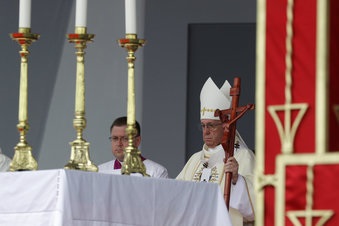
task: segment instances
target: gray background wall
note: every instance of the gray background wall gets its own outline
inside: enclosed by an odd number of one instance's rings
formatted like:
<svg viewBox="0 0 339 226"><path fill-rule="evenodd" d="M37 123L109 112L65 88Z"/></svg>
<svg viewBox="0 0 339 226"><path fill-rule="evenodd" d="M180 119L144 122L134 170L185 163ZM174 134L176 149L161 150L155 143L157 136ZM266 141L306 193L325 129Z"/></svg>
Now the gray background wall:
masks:
<svg viewBox="0 0 339 226"><path fill-rule="evenodd" d="M170 176L174 177L179 173L185 162L187 95L187 47L188 25L192 23L241 23L256 22L256 2L252 0L218 0L210 1L190 0L182 1L146 0L146 6L141 10L139 24L139 37L147 39L147 45L137 51L136 80L136 92L137 118L142 124L143 140L141 150L144 155L162 164L168 168ZM28 111L30 128L27 139L39 164L39 169L61 168L69 161L70 147L69 143L75 139L75 132L72 125L74 111L75 65L74 45L67 42L65 35L74 32L74 21L75 1L67 0L52 1L40 0L32 0L32 32L41 34L41 38L29 48L29 107ZM84 133L85 139L91 143L90 150L91 160L96 164L112 159L108 140L110 123L116 117L126 114L127 92L127 74L126 51L117 45L116 40L124 36L124 0L88 0L88 32L96 35L94 42L88 45L85 58L86 92L86 109L87 127ZM20 65L19 46L9 38L8 33L18 32L18 1L0 1L0 104L1 108L0 121L0 145L4 153L11 157L13 156L13 149L19 139L16 127L17 121ZM247 143L253 143L253 136Z"/></svg>

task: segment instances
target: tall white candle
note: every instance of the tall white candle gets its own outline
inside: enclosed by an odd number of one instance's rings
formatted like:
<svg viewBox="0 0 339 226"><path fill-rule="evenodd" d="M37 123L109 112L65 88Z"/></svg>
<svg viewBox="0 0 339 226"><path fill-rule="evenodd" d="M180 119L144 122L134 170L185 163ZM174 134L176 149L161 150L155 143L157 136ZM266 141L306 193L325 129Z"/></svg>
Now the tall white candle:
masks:
<svg viewBox="0 0 339 226"><path fill-rule="evenodd" d="M136 34L137 32L137 24L136 5L136 0L125 0L125 22L126 28L125 26L126 32L125 30L126 34Z"/></svg>
<svg viewBox="0 0 339 226"><path fill-rule="evenodd" d="M31 24L31 0L20 0L19 9L19 27L22 28L30 28Z"/></svg>
<svg viewBox="0 0 339 226"><path fill-rule="evenodd" d="M76 17L75 26L78 27L86 27L87 17L87 0L76 0Z"/></svg>

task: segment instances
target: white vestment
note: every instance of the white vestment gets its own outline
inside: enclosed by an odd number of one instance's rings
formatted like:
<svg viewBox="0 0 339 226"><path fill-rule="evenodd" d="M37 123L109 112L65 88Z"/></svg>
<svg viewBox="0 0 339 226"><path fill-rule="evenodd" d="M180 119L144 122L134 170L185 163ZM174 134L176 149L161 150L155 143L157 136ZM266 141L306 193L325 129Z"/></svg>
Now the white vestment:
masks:
<svg viewBox="0 0 339 226"><path fill-rule="evenodd" d="M235 185L231 184L230 205L230 215L233 226L243 226L243 217L245 221L254 221L254 211L255 201L253 183L254 175L255 157L253 152L246 147L240 147L234 150L234 156L239 165L238 171L239 175L237 183ZM194 181L200 181L203 174L207 168L210 176L208 181L219 184L223 194L224 192L225 176L223 160L225 156L225 153L221 145L217 146L213 151L208 151L208 147L204 144L203 150L193 154L176 179Z"/></svg>
<svg viewBox="0 0 339 226"><path fill-rule="evenodd" d="M146 168L146 173L151 176L149 177L162 178L168 178L168 172L166 168L159 164L151 160L147 159L146 158L143 162ZM114 169L114 161L116 160L111 160L111 161L101 164L98 166L99 170L99 172L105 173L109 173L121 175L121 169Z"/></svg>
<svg viewBox="0 0 339 226"><path fill-rule="evenodd" d="M0 172L8 171L10 165L11 159L5 155L1 153L1 149L0 151Z"/></svg>

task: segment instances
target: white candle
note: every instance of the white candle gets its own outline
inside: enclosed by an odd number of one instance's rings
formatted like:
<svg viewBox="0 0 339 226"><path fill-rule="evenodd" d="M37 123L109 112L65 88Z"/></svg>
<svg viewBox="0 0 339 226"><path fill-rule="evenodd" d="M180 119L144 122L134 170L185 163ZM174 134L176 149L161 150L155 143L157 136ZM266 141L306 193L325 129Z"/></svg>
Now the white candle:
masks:
<svg viewBox="0 0 339 226"><path fill-rule="evenodd" d="M136 0L125 0L125 21L126 25L125 30L126 28L126 34L136 34L137 32L137 24L136 5Z"/></svg>
<svg viewBox="0 0 339 226"><path fill-rule="evenodd" d="M19 9L19 27L22 28L30 28L31 24L31 0L20 0Z"/></svg>
<svg viewBox="0 0 339 226"><path fill-rule="evenodd" d="M78 27L86 27L87 17L87 0L76 0L76 17L75 26Z"/></svg>

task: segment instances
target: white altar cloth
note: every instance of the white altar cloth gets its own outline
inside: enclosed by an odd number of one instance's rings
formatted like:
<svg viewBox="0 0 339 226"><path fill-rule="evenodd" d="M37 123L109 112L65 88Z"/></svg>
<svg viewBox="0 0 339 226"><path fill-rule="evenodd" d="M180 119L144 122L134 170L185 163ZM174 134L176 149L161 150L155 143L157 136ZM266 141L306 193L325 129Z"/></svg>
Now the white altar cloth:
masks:
<svg viewBox="0 0 339 226"><path fill-rule="evenodd" d="M14 172L8 172L0 173L0 226L7 226L95 226L199 226L231 226L230 219L220 190L217 184L180 181L169 179L159 179L143 177L87 172L71 170L58 169L49 170Z"/></svg>

